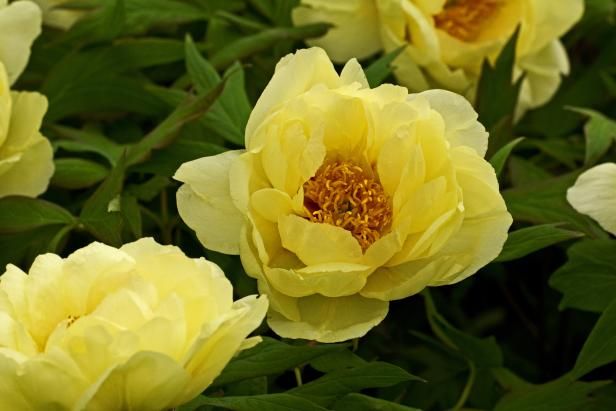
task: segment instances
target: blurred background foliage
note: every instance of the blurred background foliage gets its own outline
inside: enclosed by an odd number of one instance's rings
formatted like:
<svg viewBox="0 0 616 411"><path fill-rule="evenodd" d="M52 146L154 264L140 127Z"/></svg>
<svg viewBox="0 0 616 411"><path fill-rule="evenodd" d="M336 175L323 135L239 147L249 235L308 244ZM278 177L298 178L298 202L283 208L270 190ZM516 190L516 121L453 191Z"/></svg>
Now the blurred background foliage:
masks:
<svg viewBox="0 0 616 411"><path fill-rule="evenodd" d="M575 212L565 200L565 192L585 168L616 159L616 4L615 0L587 0L584 18L564 39L573 69L550 104L528 113L515 126L511 118L517 90L510 77L514 38L493 67L485 64L476 105L481 119L491 131L489 158L499 174L504 197L515 220L512 233L500 258L463 283L392 303L388 319L359 341L330 345L270 338L236 358L205 394L181 410L207 409L260 410L519 410L616 410L616 243L592 220ZM40 91L50 100L42 131L54 145L56 170L49 191L39 199L11 197L0 200L0 267L10 262L27 269L34 256L47 251L65 255L95 239L115 246L147 235L182 248L189 256L204 256L218 263L232 280L238 297L256 292L255 282L244 274L239 259L204 250L176 213L174 172L181 163L243 146L243 131L252 106L273 74L277 60L330 29L325 23L294 28L289 15L297 0L82 0L66 3L70 7L87 9L90 13L67 32L46 28L35 44L29 65L15 89ZM390 73L394 53L363 62L371 85L395 81ZM275 338L264 324L260 332Z"/></svg>

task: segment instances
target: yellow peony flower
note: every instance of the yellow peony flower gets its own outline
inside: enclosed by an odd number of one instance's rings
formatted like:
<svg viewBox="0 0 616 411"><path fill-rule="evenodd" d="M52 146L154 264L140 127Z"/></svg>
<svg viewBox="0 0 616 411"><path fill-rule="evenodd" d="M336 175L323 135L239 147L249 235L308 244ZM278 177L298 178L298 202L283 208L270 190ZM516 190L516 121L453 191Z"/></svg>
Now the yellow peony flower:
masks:
<svg viewBox="0 0 616 411"><path fill-rule="evenodd" d="M22 195L34 197L44 192L54 171L53 156L51 144L39 131L44 115L47 109L47 100L43 95L33 92L11 92L9 88L8 79L3 65L0 62L0 197L11 195Z"/></svg>
<svg viewBox="0 0 616 411"><path fill-rule="evenodd" d="M65 3L69 3L71 0L29 0L36 3L41 9L43 13L43 18L46 25L65 30L70 29L85 13L82 11L62 8Z"/></svg>
<svg viewBox="0 0 616 411"><path fill-rule="evenodd" d="M568 202L580 213L590 216L600 224L602 228L616 236L616 163L605 163L594 167L586 171L579 176L573 187L569 188L567 195Z"/></svg>
<svg viewBox="0 0 616 411"><path fill-rule="evenodd" d="M142 239L117 249L96 242L63 259L52 253L37 257L28 275L10 264L0 283L0 410L124 410L157 411L174 407L191 400L210 384L237 351L254 342L245 339L262 321L267 309L267 298L248 297L232 302L232 286L218 266L204 259L189 259L177 247L160 245L151 239Z"/></svg>
<svg viewBox="0 0 616 411"><path fill-rule="evenodd" d="M521 26L515 70L516 77L525 74L518 106L518 114L547 102L558 89L561 75L569 72L568 58L559 38L579 20L583 12L583 0L345 0L345 8L339 8L337 14L330 11L338 6L315 0L302 0L302 4L293 14L296 24L320 21L332 22L336 28L323 37L310 43L335 51L344 48L344 54L333 53L333 58L340 63L353 56L364 57L368 44L372 53L381 48L388 52L407 45L395 62L395 72L400 82L414 92L436 87L442 87L465 95L473 101L483 59L494 60L519 24ZM377 30L380 47L374 46ZM365 39L372 36L370 43Z"/></svg>
<svg viewBox="0 0 616 411"><path fill-rule="evenodd" d="M409 96L405 88L387 84L370 90L360 64L350 59L339 76L323 49L311 48L287 56L279 62L274 75L255 106L246 127L246 151L232 151L182 164L174 178L185 183L176 195L180 215L207 248L230 254L240 254L246 272L257 279L260 291L270 297L269 326L281 336L331 342L360 337L386 317L389 301L413 295L427 286L451 284L468 277L499 255L512 220L501 197L493 168L483 159L489 138L469 103L462 97L440 89Z"/></svg>
<svg viewBox="0 0 616 411"><path fill-rule="evenodd" d="M29 1L15 1L8 5L8 0L0 0L0 63L4 64L8 73L10 84L13 84L26 67L30 54L30 48L33 42L40 33L42 21L41 10L36 5Z"/></svg>

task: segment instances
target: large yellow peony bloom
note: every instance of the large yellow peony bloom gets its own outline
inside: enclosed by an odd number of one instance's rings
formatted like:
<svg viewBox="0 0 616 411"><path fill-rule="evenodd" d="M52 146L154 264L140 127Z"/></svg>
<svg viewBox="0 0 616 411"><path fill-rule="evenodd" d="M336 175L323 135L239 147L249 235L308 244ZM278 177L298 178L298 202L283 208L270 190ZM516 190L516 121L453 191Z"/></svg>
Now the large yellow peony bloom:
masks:
<svg viewBox="0 0 616 411"><path fill-rule="evenodd" d="M41 31L42 18L41 11L38 6L29 1L15 1L8 5L8 0L0 0L0 63L4 64L8 73L10 84L13 84L25 68L29 59L31 45Z"/></svg>
<svg viewBox="0 0 616 411"><path fill-rule="evenodd" d="M33 92L10 92L8 80L4 67L0 61L0 197L11 195L22 195L34 197L44 192L54 171L53 156L51 144L39 131L43 117L47 109L47 100L43 95Z"/></svg>
<svg viewBox="0 0 616 411"><path fill-rule="evenodd" d="M267 299L250 296L233 303L231 285L218 266L204 259L189 259L176 247L159 245L151 239L143 239L116 249L96 242L63 259L53 254L41 255L35 260L28 275L10 264L0 282L0 410L124 410L157 411L171 408L191 400L210 384L237 351L255 340L244 340L262 321L267 309Z"/></svg>
<svg viewBox="0 0 616 411"><path fill-rule="evenodd" d="M439 89L410 96L405 88L387 84L371 90L357 60L350 60L339 76L323 49L311 48L283 58L251 114L246 131L246 151L232 151L186 163L177 172L174 178L185 183L176 194L180 215L207 248L240 256L247 273L257 279L260 291L270 297L269 325L281 336L331 342L362 336L386 316L389 301L410 296L429 286L452 284L469 276L500 254L511 220L501 196L493 167L483 159L489 138L469 103L463 97Z"/></svg>
<svg viewBox="0 0 616 411"><path fill-rule="evenodd" d="M494 60L519 24L521 28L516 57L515 76L525 75L518 106L518 114L547 102L558 89L561 75L569 72L568 58L559 38L579 20L583 12L583 0L345 0L339 3L320 0L302 0L302 5L294 11L294 21L299 24L321 21L331 22L336 26L325 36L310 43L332 51L333 59L341 63L352 57L363 57L381 50L390 51L406 45L405 49L395 62L395 72L400 82L414 92L436 87L442 87L465 95L473 101L483 59Z"/></svg>

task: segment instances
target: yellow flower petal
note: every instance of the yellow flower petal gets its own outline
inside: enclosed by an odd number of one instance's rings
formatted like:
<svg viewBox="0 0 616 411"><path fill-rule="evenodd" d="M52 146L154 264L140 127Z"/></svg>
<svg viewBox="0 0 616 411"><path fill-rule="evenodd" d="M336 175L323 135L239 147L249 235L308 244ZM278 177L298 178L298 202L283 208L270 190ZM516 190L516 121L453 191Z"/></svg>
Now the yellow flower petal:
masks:
<svg viewBox="0 0 616 411"><path fill-rule="evenodd" d="M234 205L230 192L229 171L233 163L241 153L237 151L230 151L219 155L199 159L182 165L173 177L177 180L185 183L177 193L178 211L183 220L193 229L204 246L215 251L233 254L239 254L239 234L244 222L244 218Z"/></svg>
<svg viewBox="0 0 616 411"><path fill-rule="evenodd" d="M314 340L327 343L343 341L364 336L369 330L379 324L386 316L388 309L388 302L365 298L358 295L345 297L331 298L317 295L297 299L301 320L297 321L291 321L275 311L271 311L268 317L268 324L277 334L289 338L300 338Z"/></svg>
<svg viewBox="0 0 616 411"><path fill-rule="evenodd" d="M616 235L616 163L605 163L594 167L586 171L580 175L574 185L567 192L567 200L578 212L588 215L598 222L606 231Z"/></svg>
<svg viewBox="0 0 616 411"><path fill-rule="evenodd" d="M42 13L38 6L31 2L27 1L16 1L8 5L0 5L0 63L4 64L7 70L10 84L13 84L25 68L27 64L30 54L30 48L34 40L41 33Z"/></svg>

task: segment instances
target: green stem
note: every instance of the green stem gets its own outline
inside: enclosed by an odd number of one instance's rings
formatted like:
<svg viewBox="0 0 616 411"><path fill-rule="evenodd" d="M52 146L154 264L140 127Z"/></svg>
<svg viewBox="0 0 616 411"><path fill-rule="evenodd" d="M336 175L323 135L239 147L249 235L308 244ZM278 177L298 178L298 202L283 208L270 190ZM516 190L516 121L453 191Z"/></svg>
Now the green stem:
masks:
<svg viewBox="0 0 616 411"><path fill-rule="evenodd" d="M457 411L461 410L464 405L467 401L473 388L476 377L476 366L470 361L468 361L470 372L466 384L462 393L458 401L454 407L452 411Z"/></svg>
<svg viewBox="0 0 616 411"><path fill-rule="evenodd" d="M301 370L299 367L295 367L294 370L297 386L299 387L303 385L302 379Z"/></svg>

